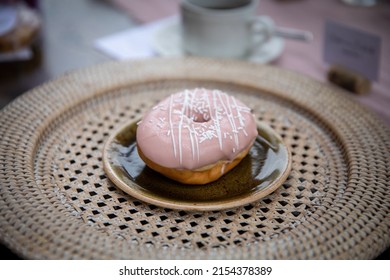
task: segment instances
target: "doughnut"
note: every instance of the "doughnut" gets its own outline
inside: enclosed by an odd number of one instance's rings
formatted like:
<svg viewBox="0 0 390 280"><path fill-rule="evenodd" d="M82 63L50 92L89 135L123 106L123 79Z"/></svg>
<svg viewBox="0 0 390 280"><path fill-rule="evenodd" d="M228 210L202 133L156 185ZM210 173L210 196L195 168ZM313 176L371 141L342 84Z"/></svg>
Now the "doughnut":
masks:
<svg viewBox="0 0 390 280"><path fill-rule="evenodd" d="M190 90L186 90L170 95L155 106L146 114L138 124L136 135L138 154L147 166L169 178L185 184L206 184L218 179L237 165L248 153L258 134L255 118L250 108L234 97L220 90L212 89L197 88Z"/></svg>

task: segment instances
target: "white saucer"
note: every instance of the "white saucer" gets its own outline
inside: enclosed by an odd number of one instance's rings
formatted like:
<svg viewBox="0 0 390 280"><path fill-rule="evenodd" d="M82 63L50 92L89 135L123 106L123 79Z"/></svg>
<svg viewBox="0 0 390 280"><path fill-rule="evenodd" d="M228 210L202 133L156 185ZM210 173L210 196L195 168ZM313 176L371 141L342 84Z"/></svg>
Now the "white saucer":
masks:
<svg viewBox="0 0 390 280"><path fill-rule="evenodd" d="M185 55L182 49L181 44L181 35L180 37L181 27L178 18L172 18L171 20L167 21L160 27L156 30L153 37L152 44L154 51L158 54L164 56L183 56ZM267 42L247 56L244 60L265 64L271 62L280 56L283 51L284 47L284 40L279 37L273 37Z"/></svg>

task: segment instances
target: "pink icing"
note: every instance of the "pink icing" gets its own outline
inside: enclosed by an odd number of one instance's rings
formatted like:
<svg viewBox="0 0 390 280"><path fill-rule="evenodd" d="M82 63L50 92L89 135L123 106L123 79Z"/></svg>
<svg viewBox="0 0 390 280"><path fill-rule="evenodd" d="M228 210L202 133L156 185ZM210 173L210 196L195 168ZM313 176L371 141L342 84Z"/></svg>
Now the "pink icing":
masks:
<svg viewBox="0 0 390 280"><path fill-rule="evenodd" d="M137 127L137 143L147 158L162 166L170 168L194 170L214 163L221 160L232 160L240 153L252 145L257 135L256 121L250 109L237 99L219 90L199 89L187 90L172 95L162 101L148 112Z"/></svg>

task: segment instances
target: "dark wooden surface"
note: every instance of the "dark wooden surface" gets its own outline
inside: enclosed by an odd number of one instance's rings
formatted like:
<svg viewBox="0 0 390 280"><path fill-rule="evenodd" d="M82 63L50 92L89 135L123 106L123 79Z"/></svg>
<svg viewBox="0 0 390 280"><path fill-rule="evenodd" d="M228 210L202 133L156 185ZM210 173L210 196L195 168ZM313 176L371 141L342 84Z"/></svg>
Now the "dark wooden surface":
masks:
<svg viewBox="0 0 390 280"><path fill-rule="evenodd" d="M40 0L37 8L42 20L42 26L40 35L33 46L34 56L30 61L7 62L0 62L0 109L28 90L69 71L95 64L104 62L110 59L93 48L93 43L97 39L116 32L127 29L136 24L125 14L104 0L69 0L65 1L55 0Z"/></svg>

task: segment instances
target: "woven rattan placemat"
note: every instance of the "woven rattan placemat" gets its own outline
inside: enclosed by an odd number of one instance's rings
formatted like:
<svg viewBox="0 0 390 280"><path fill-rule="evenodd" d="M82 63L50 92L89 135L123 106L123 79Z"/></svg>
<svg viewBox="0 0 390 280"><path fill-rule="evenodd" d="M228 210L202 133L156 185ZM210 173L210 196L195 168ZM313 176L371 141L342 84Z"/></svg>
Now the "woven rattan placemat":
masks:
<svg viewBox="0 0 390 280"><path fill-rule="evenodd" d="M35 259L196 259L200 258L227 259L257 258L274 259L373 259L390 245L390 227L389 162L390 129L343 92L295 73L273 67L240 62L195 58L178 59L157 59L127 63L109 63L70 73L28 92L3 109L0 114L0 234L2 242L24 258ZM108 136L125 122L138 118L163 97L182 89L194 87L218 88L238 97L252 108L258 119L266 122L279 133L292 152L292 170L286 182L273 193L257 202L229 210L206 212L195 212L165 209L139 201L124 193L109 181L102 167L102 149Z"/></svg>

